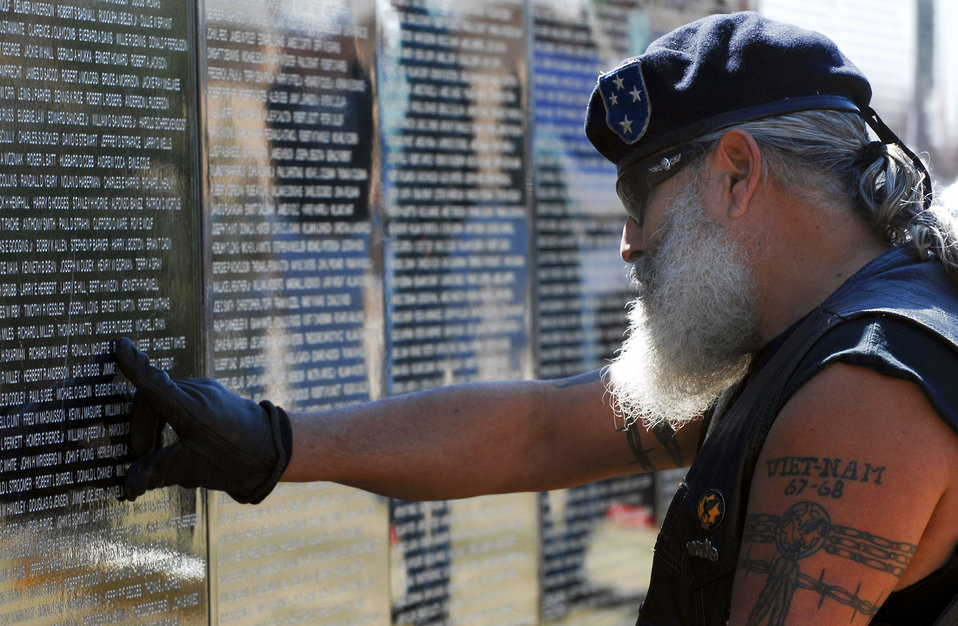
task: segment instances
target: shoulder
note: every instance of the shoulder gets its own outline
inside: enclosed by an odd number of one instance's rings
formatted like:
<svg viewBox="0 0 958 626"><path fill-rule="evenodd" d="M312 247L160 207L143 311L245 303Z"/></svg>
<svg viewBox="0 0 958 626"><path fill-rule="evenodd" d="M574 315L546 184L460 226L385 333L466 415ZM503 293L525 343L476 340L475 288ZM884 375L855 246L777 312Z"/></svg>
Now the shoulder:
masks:
<svg viewBox="0 0 958 626"><path fill-rule="evenodd" d="M841 457L849 461L856 460L861 467L884 467L904 476L915 474L930 467L937 468L934 476L926 476L922 483L941 492L958 476L958 436L938 414L920 385L909 379L886 375L876 369L839 363L827 365L795 392L782 408L770 432L762 453L766 465L775 461L770 457L778 450L791 452L801 448L814 448L821 458ZM882 457L884 464L868 463L868 456ZM862 457L852 460L850 453Z"/></svg>
<svg viewBox="0 0 958 626"><path fill-rule="evenodd" d="M838 511L846 514L860 506L865 513L856 516L880 533L883 527L889 532L911 537L918 550L897 587L913 582L934 570L932 548L946 548L937 553L942 562L953 551L958 540L958 445L958 436L932 405L924 389L911 380L884 375L870 368L836 364L826 368L799 390L783 408L762 453L766 473L775 459L803 449L813 452L830 466L818 473L843 482L848 497L831 498ZM956 531L936 533L946 518Z"/></svg>
<svg viewBox="0 0 958 626"><path fill-rule="evenodd" d="M958 369L958 348L929 328L909 319L887 314L866 314L838 324L819 339L800 363L790 384L792 390L800 387L829 364L842 363L869 368L883 375L912 381L921 389L939 415L958 432L958 385L954 385L954 376Z"/></svg>
<svg viewBox="0 0 958 626"><path fill-rule="evenodd" d="M789 602L779 607L794 618L867 620L891 591L915 582L941 566L958 543L958 435L940 417L921 388L910 380L884 375L871 368L838 363L825 366L796 391L783 407L762 449L751 486L739 574L732 606L740 618L773 601L768 595L775 572L787 568L794 583ZM766 572L766 577L745 575L749 572ZM772 535L755 530L774 528ZM782 602L781 589L775 602Z"/></svg>

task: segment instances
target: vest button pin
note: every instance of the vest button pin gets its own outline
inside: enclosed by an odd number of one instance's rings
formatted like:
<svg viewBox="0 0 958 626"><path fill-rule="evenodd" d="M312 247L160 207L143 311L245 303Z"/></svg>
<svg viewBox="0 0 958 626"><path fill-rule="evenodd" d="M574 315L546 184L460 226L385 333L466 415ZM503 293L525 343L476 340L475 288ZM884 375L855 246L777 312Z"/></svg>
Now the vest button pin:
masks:
<svg viewBox="0 0 958 626"><path fill-rule="evenodd" d="M696 511L698 519L703 529L708 530L713 530L721 524L724 518L726 507L724 496L718 490L710 489L704 493L698 502Z"/></svg>

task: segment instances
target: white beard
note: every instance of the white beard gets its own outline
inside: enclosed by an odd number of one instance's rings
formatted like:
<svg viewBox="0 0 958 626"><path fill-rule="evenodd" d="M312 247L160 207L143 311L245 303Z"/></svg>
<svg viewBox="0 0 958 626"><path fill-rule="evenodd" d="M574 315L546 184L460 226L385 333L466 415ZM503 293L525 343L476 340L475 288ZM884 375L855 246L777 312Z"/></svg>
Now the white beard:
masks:
<svg viewBox="0 0 958 626"><path fill-rule="evenodd" d="M747 264L747 254L704 210L700 186L693 182L677 194L667 212L666 220L658 234L661 243L653 255L645 255L633 264L631 274L640 293L630 306L628 335L619 353L607 369L609 390L617 411L627 426L640 420L649 430L666 422L675 430L696 419L731 385L741 379L747 369L757 338L754 308L756 285Z"/></svg>

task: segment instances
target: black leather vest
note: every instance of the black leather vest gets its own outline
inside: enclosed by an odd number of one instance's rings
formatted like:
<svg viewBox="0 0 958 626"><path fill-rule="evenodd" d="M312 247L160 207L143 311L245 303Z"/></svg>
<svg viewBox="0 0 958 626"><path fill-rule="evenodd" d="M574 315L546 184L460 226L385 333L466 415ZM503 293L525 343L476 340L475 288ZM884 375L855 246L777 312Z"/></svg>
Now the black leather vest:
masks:
<svg viewBox="0 0 958 626"><path fill-rule="evenodd" d="M958 350L958 292L936 260L916 261L911 246L901 246L876 258L847 281L821 305L798 324L780 347L750 374L742 386L718 402L729 406L715 411L709 433L667 513L656 544L650 588L636 624L686 626L727 624L730 607L732 585L738 559L753 471L764 442L778 412L795 389L788 388L790 378L803 357L833 326L862 315L893 315L929 329ZM700 519L700 503L708 504L708 492L715 489L725 497L725 516L717 527L708 530Z"/></svg>

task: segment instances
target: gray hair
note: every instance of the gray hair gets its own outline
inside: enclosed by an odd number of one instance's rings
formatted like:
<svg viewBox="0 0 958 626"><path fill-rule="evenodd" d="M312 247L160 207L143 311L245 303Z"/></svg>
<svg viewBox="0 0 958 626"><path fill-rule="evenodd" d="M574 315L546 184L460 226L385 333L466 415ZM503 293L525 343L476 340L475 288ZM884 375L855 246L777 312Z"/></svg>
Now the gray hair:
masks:
<svg viewBox="0 0 958 626"><path fill-rule="evenodd" d="M768 171L783 184L793 196L828 210L844 210L849 205L855 207L871 227L891 245L912 244L922 258L937 257L954 283L958 283L958 224L953 214L938 203L925 209L923 173L902 149L892 144L885 145L870 141L864 119L855 113L827 110L811 110L748 122L736 126L750 132L762 149ZM711 147L729 128L724 128L695 140Z"/></svg>

